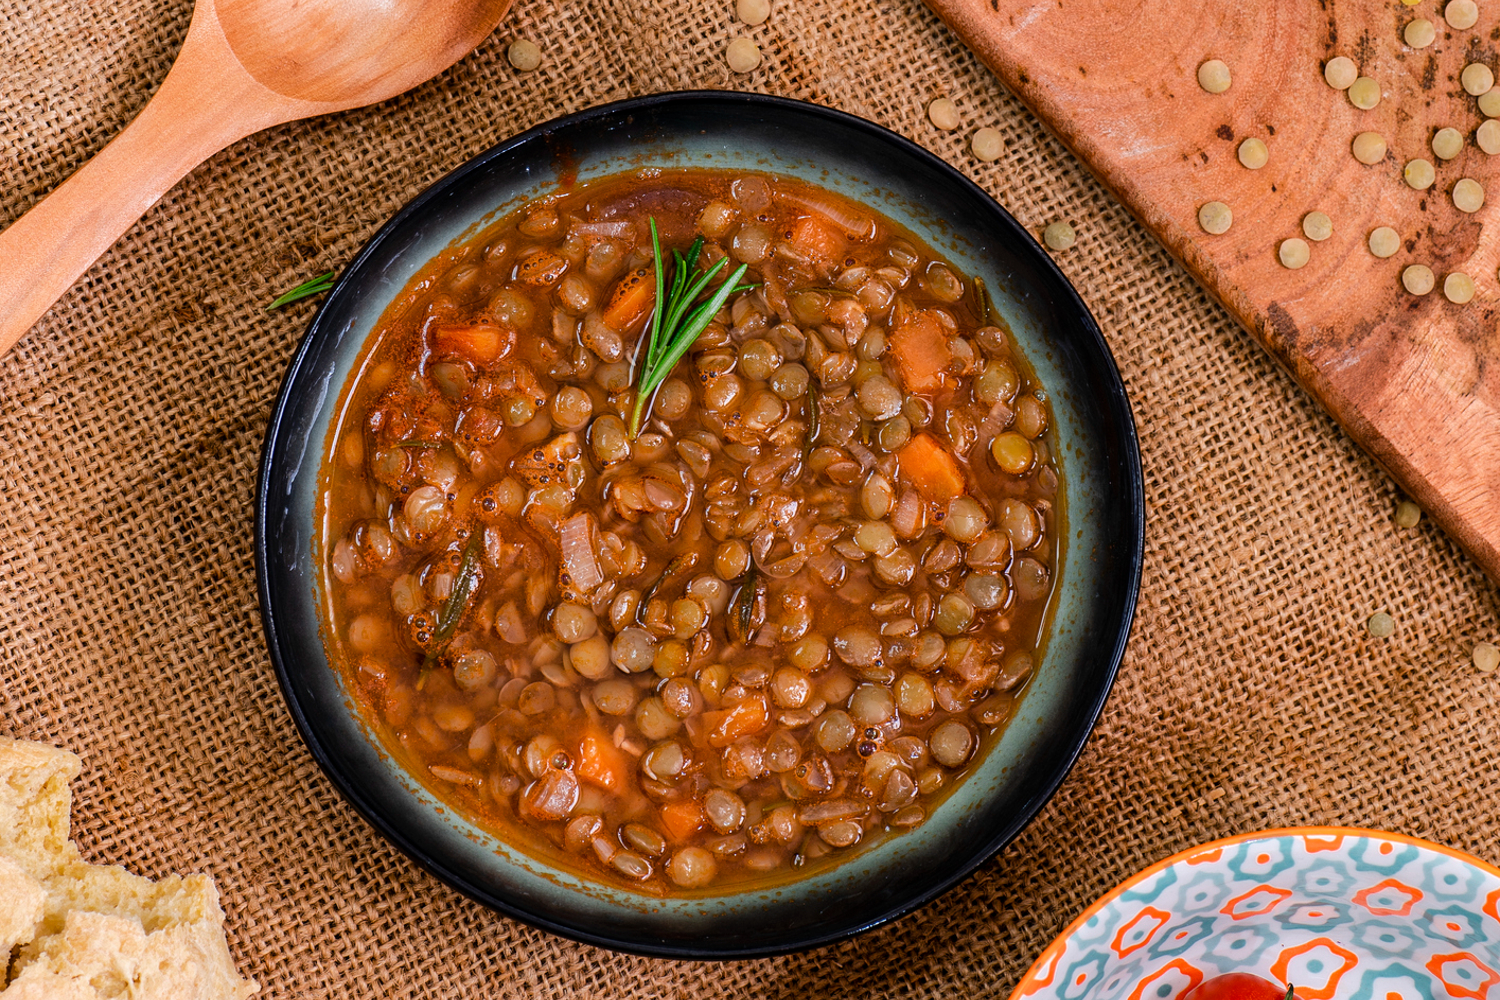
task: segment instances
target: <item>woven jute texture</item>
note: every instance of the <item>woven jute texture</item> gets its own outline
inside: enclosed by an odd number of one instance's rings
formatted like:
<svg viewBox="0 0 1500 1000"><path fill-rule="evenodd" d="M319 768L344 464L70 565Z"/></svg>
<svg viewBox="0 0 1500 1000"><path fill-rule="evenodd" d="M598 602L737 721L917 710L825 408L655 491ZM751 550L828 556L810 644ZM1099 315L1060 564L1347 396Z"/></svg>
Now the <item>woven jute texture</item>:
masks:
<svg viewBox="0 0 1500 1000"><path fill-rule="evenodd" d="M1433 527L1394 528L1395 488L917 0L780 0L763 27L737 25L728 0L522 0L492 39L439 79L379 107L274 129L238 144L191 174L87 274L0 366L0 731L63 745L83 756L74 828L87 857L151 875L206 870L222 887L234 955L271 997L1004 997L1039 950L1094 898L1147 863L1200 841L1245 831L1298 824L1349 824L1404 831L1500 860L1497 683L1469 665L1473 642L1496 639L1500 593ZM437 177L506 136L556 115L632 94L700 87L748 88L810 100L868 117L924 144L974 178L1032 229L1068 219L1080 241L1057 259L1095 313L1121 366L1139 422L1149 506L1142 600L1128 653L1101 722L1066 784L1019 840L951 893L895 925L813 954L722 965L652 961L574 945L493 915L442 886L380 840L336 794L301 745L281 700L260 632L251 552L252 486L270 403L313 305L263 312L275 293L344 262L387 216ZM0 0L0 226L16 218L100 148L142 107L170 65L190 19L184 0ZM766 62L749 77L728 72L723 48L737 32L756 39ZM518 35L542 46L543 67L522 77L506 65L505 46ZM957 101L965 128L942 134L924 120L925 103L943 94ZM990 165L968 153L966 135L984 124L1002 132L1005 153ZM1395 616L1394 637L1367 639L1363 622L1379 609Z"/></svg>

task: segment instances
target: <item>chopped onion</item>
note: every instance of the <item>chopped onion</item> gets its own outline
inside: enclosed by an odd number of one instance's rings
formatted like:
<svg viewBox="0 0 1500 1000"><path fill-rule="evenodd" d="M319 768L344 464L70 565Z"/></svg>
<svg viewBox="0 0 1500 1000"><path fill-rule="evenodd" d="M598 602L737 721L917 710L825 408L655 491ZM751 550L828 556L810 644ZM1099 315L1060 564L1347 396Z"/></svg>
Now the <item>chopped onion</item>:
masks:
<svg viewBox="0 0 1500 1000"><path fill-rule="evenodd" d="M817 197L784 191L778 191L777 196L783 201L809 212L825 217L852 238L866 240L873 238L876 231L876 224L872 218L850 211L838 204Z"/></svg>
<svg viewBox="0 0 1500 1000"><path fill-rule="evenodd" d="M620 221L582 222L574 222L570 230L570 235L575 235L608 238L624 238L633 235L635 231L635 224L630 221Z"/></svg>
<svg viewBox="0 0 1500 1000"><path fill-rule="evenodd" d="M579 513L561 524L559 539L563 572L567 574L573 587L584 593L591 593L605 580L597 560L596 543L597 531L593 515L588 513Z"/></svg>

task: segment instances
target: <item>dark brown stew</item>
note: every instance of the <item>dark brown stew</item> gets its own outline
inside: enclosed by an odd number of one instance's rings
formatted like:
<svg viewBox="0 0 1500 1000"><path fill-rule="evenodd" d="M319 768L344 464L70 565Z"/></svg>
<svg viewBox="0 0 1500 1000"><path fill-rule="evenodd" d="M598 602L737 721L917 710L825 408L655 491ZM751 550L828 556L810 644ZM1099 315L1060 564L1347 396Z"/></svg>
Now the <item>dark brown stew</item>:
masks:
<svg viewBox="0 0 1500 1000"><path fill-rule="evenodd" d="M433 262L389 309L345 394L323 474L323 545L331 656L391 751L454 809L549 862L653 893L743 888L798 875L923 821L1008 719L1033 669L1062 539L1047 398L983 290L910 234L866 207L785 177L703 171L650 171L598 181L534 202ZM669 254L705 239L696 269L746 262L751 289L733 295L659 389L636 438L629 431L639 348L656 299L649 219Z"/></svg>

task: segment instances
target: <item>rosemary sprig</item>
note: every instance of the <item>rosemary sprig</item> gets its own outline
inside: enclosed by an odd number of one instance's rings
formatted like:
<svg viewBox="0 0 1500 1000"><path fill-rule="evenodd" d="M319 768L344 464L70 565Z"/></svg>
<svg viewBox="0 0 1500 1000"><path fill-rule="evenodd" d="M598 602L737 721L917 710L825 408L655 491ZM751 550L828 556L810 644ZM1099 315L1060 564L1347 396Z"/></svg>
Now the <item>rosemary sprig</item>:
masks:
<svg viewBox="0 0 1500 1000"><path fill-rule="evenodd" d="M671 287L667 289L666 272L655 218L649 219L655 270L655 300L646 343L645 358L640 368L636 399L631 415L629 431L632 438L637 436L656 390L717 314L731 294L755 287L738 283L749 267L742 263L703 303L694 304L727 262L723 258L705 272L697 272L697 264L704 242L702 237L697 238L685 255L674 249L672 253L674 268Z"/></svg>
<svg viewBox="0 0 1500 1000"><path fill-rule="evenodd" d="M440 612L431 647L424 658L419 684L425 681L427 674L439 655L453 637L466 609L476 581L479 557L483 544L483 530L475 527L461 555L459 568L447 601Z"/></svg>
<svg viewBox="0 0 1500 1000"><path fill-rule="evenodd" d="M334 271L329 271L301 284L277 297L265 308L268 312L302 299L329 291L333 286Z"/></svg>
<svg viewBox="0 0 1500 1000"><path fill-rule="evenodd" d="M396 447L402 448L419 449L434 449L442 447L442 443L428 440L407 440L396 443Z"/></svg>
<svg viewBox="0 0 1500 1000"><path fill-rule="evenodd" d="M994 304L983 279L976 275L973 279L973 286L976 302L976 310L982 323L989 325L999 326L1002 321L999 313Z"/></svg>

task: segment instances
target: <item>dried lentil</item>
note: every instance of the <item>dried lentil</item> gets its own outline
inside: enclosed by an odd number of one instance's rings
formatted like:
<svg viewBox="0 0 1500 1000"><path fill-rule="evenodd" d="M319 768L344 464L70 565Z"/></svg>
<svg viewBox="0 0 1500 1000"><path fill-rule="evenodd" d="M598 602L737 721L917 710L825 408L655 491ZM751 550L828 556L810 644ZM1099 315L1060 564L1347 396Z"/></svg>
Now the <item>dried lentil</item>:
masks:
<svg viewBox="0 0 1500 1000"><path fill-rule="evenodd" d="M1487 642L1478 642L1474 647L1472 653L1472 661L1476 669L1484 673L1494 672L1500 665L1500 646Z"/></svg>
<svg viewBox="0 0 1500 1000"><path fill-rule="evenodd" d="M1471 63L1464 68L1459 79L1464 90L1472 96L1478 97L1490 91L1494 86L1494 75L1489 67L1481 63Z"/></svg>
<svg viewBox="0 0 1500 1000"><path fill-rule="evenodd" d="M742 22L751 26L757 26L764 23L769 17L771 12L771 0L737 0L735 9L737 18Z"/></svg>
<svg viewBox="0 0 1500 1000"><path fill-rule="evenodd" d="M1428 294L1435 286L1435 276L1429 267L1419 264L1409 266L1403 270L1401 278L1403 285L1407 291L1414 295L1420 296Z"/></svg>
<svg viewBox="0 0 1500 1000"><path fill-rule="evenodd" d="M1366 627L1369 635L1376 638L1386 638L1392 635L1396 629L1393 617L1385 612L1377 612L1368 619Z"/></svg>
<svg viewBox="0 0 1500 1000"><path fill-rule="evenodd" d="M1310 258L1310 249L1304 240L1294 237L1285 240L1279 245L1278 254L1281 263L1289 269L1299 269L1307 264Z"/></svg>
<svg viewBox="0 0 1500 1000"><path fill-rule="evenodd" d="M1477 99L1478 109L1489 118L1500 118L1500 90L1491 90Z"/></svg>
<svg viewBox="0 0 1500 1000"><path fill-rule="evenodd" d="M1488 120L1481 124L1475 132L1475 143L1486 155L1494 155L1500 152L1500 121Z"/></svg>
<svg viewBox="0 0 1500 1000"><path fill-rule="evenodd" d="M1315 241L1322 241L1328 239L1332 234L1333 227L1330 217L1321 211L1313 211L1304 216L1302 223L1302 229L1305 236L1309 239Z"/></svg>
<svg viewBox="0 0 1500 1000"><path fill-rule="evenodd" d="M1393 518L1394 522L1399 528L1408 529L1416 527L1421 518L1421 509L1417 504L1409 500L1404 500L1397 504Z"/></svg>
<svg viewBox="0 0 1500 1000"><path fill-rule="evenodd" d="M1435 40L1436 31L1432 22L1424 18L1417 18L1407 24L1403 33L1404 41L1413 48L1425 48Z"/></svg>
<svg viewBox="0 0 1500 1000"><path fill-rule="evenodd" d="M1240 163L1248 169L1259 169L1268 163L1268 150L1264 142L1257 138L1248 138L1243 141L1238 148L1237 155Z"/></svg>
<svg viewBox="0 0 1500 1000"><path fill-rule="evenodd" d="M1462 30L1473 27L1478 18L1478 8L1474 0L1451 0L1444 9L1444 18L1451 27Z"/></svg>
<svg viewBox="0 0 1500 1000"><path fill-rule="evenodd" d="M1431 187L1435 180L1435 169L1429 161L1418 157L1408 162L1404 168L1403 175L1406 182L1410 187L1416 190L1425 190Z"/></svg>
<svg viewBox="0 0 1500 1000"><path fill-rule="evenodd" d="M541 62L542 54L538 45L530 40L522 39L517 39L510 44L507 53L508 60L514 68L522 72L529 72L538 68Z"/></svg>
<svg viewBox="0 0 1500 1000"><path fill-rule="evenodd" d="M761 63L761 52L755 42L748 38L738 37L730 41L726 49L726 60L730 70L738 74L747 74L755 70Z"/></svg>
<svg viewBox="0 0 1500 1000"><path fill-rule="evenodd" d="M1003 140L999 131L991 127L984 127L977 130L973 135L970 142L971 150L976 157L986 162L992 162L998 159L1003 151Z"/></svg>
<svg viewBox="0 0 1500 1000"><path fill-rule="evenodd" d="M1350 58L1343 56L1339 56L1329 60L1324 69L1324 78L1328 85L1338 90L1347 90L1359 76L1357 65Z"/></svg>
<svg viewBox="0 0 1500 1000"><path fill-rule="evenodd" d="M953 101L945 97L939 97L930 102L927 109L927 114L930 121L936 128L945 131L955 130L960 124L960 119L957 107Z"/></svg>
<svg viewBox="0 0 1500 1000"><path fill-rule="evenodd" d="M1444 283L1444 295L1451 302L1458 304L1465 304L1473 299L1475 292L1475 285L1473 279L1463 272L1453 272L1446 276Z"/></svg>
<svg viewBox="0 0 1500 1000"><path fill-rule="evenodd" d="M1076 235L1071 225L1065 222L1055 222L1048 225L1043 232L1043 240L1048 247L1055 251L1061 251L1070 248L1076 241Z"/></svg>
<svg viewBox="0 0 1500 1000"><path fill-rule="evenodd" d="M1353 82L1347 92L1348 98L1354 106L1363 110L1371 110L1380 103L1381 97L1380 86L1376 81L1368 77L1360 77Z"/></svg>
<svg viewBox="0 0 1500 1000"><path fill-rule="evenodd" d="M1231 85L1231 76L1229 68L1222 60L1210 59L1199 66L1197 73L1197 79L1203 90L1215 94L1224 93Z"/></svg>
<svg viewBox="0 0 1500 1000"><path fill-rule="evenodd" d="M1454 186L1452 193L1452 198L1454 206L1463 212L1471 214L1478 211L1484 205L1485 195L1483 187L1476 181L1470 178L1462 178Z"/></svg>
<svg viewBox="0 0 1500 1000"><path fill-rule="evenodd" d="M1369 234L1368 245L1371 253L1378 258L1388 258L1394 255L1400 248L1400 236L1392 227L1378 227Z"/></svg>
<svg viewBox="0 0 1500 1000"><path fill-rule="evenodd" d="M1450 160L1458 156L1462 150L1463 142L1463 136L1455 129L1448 126L1439 130L1434 134L1431 144L1431 148L1436 156L1444 160Z"/></svg>
<svg viewBox="0 0 1500 1000"><path fill-rule="evenodd" d="M1354 156L1360 163L1371 165L1378 163L1384 159L1387 147L1384 138L1376 132L1362 132L1354 138L1351 149Z"/></svg>
<svg viewBox="0 0 1500 1000"><path fill-rule="evenodd" d="M1200 226L1205 232L1215 235L1219 235L1228 231L1232 224L1232 212L1228 205L1219 201L1211 201L1200 207L1198 214L1198 219Z"/></svg>

